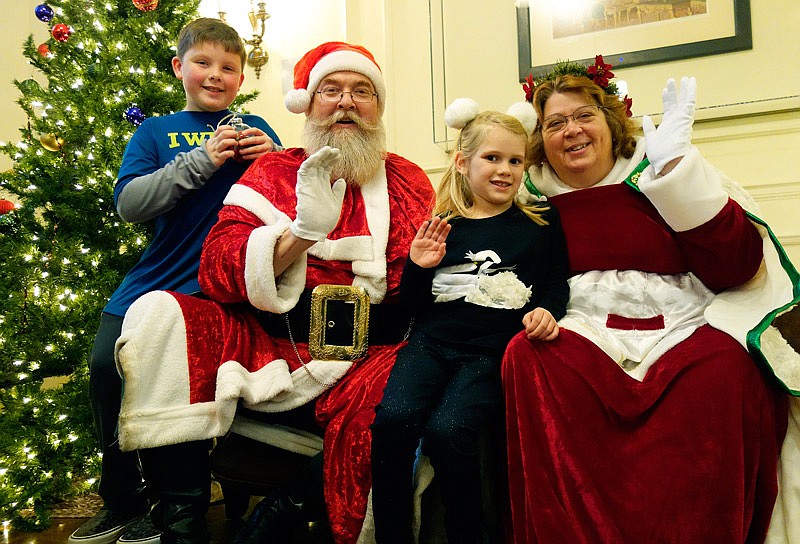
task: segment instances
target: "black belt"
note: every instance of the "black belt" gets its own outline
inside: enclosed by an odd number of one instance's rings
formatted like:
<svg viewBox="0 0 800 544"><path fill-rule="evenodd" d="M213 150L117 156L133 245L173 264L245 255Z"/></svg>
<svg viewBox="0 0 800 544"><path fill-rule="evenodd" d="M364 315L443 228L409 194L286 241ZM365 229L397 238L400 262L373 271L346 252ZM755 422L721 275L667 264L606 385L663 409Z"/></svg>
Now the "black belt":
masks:
<svg viewBox="0 0 800 544"><path fill-rule="evenodd" d="M264 330L273 337L288 339L292 339L297 342L308 343L311 331L311 290L306 289L302 294L297 304L287 314L277 314L258 310L256 315ZM388 345L400 343L406 338L411 322L411 315L405 307L399 304L369 304L368 345ZM342 300L328 300L327 305L327 313L324 332L326 344L347 345L353 344L354 326L354 317L353 304Z"/></svg>

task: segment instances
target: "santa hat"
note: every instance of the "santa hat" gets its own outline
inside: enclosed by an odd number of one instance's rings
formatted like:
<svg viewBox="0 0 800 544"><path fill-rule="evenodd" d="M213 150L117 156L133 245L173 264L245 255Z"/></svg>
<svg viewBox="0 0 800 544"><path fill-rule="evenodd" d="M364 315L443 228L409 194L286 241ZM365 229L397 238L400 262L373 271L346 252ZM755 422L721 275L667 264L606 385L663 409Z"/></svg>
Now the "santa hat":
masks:
<svg viewBox="0 0 800 544"><path fill-rule="evenodd" d="M385 85L381 71L372 54L362 46L339 42L327 42L307 52L296 64L294 68L294 89L288 92L285 98L285 104L288 110L294 113L305 113L310 106L312 96L321 81L328 75L334 72L345 71L355 72L366 76L374 85L377 96L379 113L383 113L385 96Z"/></svg>

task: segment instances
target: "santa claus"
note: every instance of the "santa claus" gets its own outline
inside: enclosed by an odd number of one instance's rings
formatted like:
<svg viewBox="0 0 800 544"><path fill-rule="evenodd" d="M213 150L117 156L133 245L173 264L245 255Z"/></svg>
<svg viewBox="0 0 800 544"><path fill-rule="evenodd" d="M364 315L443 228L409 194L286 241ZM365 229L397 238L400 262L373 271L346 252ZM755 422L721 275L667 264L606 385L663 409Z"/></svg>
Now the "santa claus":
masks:
<svg viewBox="0 0 800 544"><path fill-rule="evenodd" d="M228 194L218 220L205 242L199 276L205 298L155 291L139 299L127 313L116 353L125 384L119 427L121 449L138 449L159 500L151 514L163 542L208 543L204 520L209 490L208 440L229 430L238 404L261 412L310 412L324 437L323 464L327 513L337 543L356 542L362 529L370 484L369 427L391 366L408 330L409 320L396 303L400 275L418 224L429 218L434 191L420 167L385 150L385 133L381 119L387 95L381 71L370 52L359 46L333 41L310 50L295 66L294 89L285 97L288 110L305 114L304 147L272 153L255 162ZM278 497L278 510L295 509L304 497Z"/></svg>

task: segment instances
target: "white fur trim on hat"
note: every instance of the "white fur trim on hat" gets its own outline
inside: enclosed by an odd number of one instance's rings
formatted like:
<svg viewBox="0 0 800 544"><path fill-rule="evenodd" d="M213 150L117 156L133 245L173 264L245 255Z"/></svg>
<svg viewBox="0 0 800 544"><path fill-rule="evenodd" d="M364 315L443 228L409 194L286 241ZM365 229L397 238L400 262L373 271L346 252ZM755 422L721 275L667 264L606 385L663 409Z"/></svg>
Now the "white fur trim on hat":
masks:
<svg viewBox="0 0 800 544"><path fill-rule="evenodd" d="M288 110L294 113L302 113L307 111L311 103L312 96L323 79L332 73L346 71L358 73L366 77L372 82L377 95L379 114L383 112L385 101L386 89L383 77L379 67L375 62L363 54L354 50L343 49L333 51L321 57L309 72L307 85L305 89L295 89L286 94L285 103Z"/></svg>
<svg viewBox="0 0 800 544"><path fill-rule="evenodd" d="M326 55L319 60L309 74L309 82L306 90L311 94L315 92L322 79L333 72L350 71L361 74L369 78L375 87L379 100L385 96L385 86L382 75L375 63L363 55L354 51L344 50L339 50Z"/></svg>
<svg viewBox="0 0 800 544"><path fill-rule="evenodd" d="M451 103L447 108L445 112L445 121L448 127L455 129L462 129L480 113L479 104L474 99L468 98L458 98Z"/></svg>

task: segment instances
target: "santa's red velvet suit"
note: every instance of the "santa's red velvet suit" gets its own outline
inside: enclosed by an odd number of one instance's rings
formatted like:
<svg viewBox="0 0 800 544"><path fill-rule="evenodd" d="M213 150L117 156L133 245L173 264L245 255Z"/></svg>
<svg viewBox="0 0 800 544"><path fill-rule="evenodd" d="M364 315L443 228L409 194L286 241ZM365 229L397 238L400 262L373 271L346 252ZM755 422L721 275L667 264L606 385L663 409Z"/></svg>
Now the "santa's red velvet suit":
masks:
<svg viewBox="0 0 800 544"><path fill-rule="evenodd" d="M782 275L779 256L763 228L760 232L722 188L723 177L692 149L672 173L654 180L651 167L639 177L640 192L622 182L643 159L643 140L631 160L619 160L609 176L591 189L573 190L561 183L545 165L530 172L535 185L560 210L570 258L570 304L558 338L551 342L530 341L520 334L511 341L504 361L503 376L507 405L508 456L514 543L578 544L760 542L764 540L778 492L776 470L787 425L787 397L772 378L774 372L790 390L798 391L798 355L788 348L772 360L773 366L759 367L745 348L747 333L756 328L766 344L764 314L795 303L790 269ZM797 507L797 475L778 500L781 513ZM797 451L786 452L785 467L797 473ZM784 530L782 518L774 524L775 542L787 542L777 533ZM797 440L796 423L789 434Z"/></svg>
<svg viewBox="0 0 800 544"><path fill-rule="evenodd" d="M298 168L306 157L303 149L292 149L266 155L256 162L230 192L205 245L200 272L201 287L211 300L157 291L139 299L128 312L118 346L118 360L126 382L120 425L120 444L125 451L221 436L230 427L239 398L251 409L270 412L289 410L314 400L318 422L325 428L324 450L327 508L337 543L355 543L361 531L370 485L369 427L400 344L370 345L366 356L354 362L311 360L306 339L295 338L297 354L290 340L269 335L259 323L259 312L282 314L294 308L304 290L323 284L361 285L368 293L372 304L395 304L402 268L417 227L429 217L434 191L421 168L391 153L374 179L362 187L347 186L339 222L325 240L316 244L276 279L272 268L274 247L295 216L295 185Z"/></svg>

